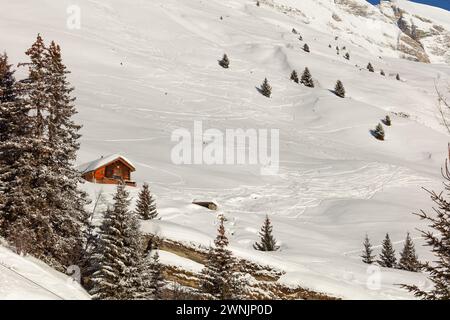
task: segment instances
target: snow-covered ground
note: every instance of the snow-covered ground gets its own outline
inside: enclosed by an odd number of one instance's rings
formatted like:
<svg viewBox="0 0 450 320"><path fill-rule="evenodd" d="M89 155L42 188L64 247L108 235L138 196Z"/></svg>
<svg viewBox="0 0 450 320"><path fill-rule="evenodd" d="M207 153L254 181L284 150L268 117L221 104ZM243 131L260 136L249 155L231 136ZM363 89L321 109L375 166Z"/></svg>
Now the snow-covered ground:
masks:
<svg viewBox="0 0 450 320"><path fill-rule="evenodd" d="M51 299L62 300L89 299L90 297L80 285L73 279L63 274L58 272L41 262L33 258L20 256L5 247L0 245L0 300L5 299L21 299L32 300L36 299L43 300Z"/></svg>
<svg viewBox="0 0 450 320"><path fill-rule="evenodd" d="M400 251L407 231L412 233L420 259L431 259L416 229L425 227L411 212L430 208L431 202L421 187L440 189L440 167L445 161L448 137L439 120L434 82L443 87L450 79L450 66L445 64L424 64L398 59L394 52L371 41L363 42L361 35L375 29L336 9L353 34L340 31L337 41L328 23L331 14L320 14L319 0L275 0L280 4L298 7L305 14L290 14L264 4L259 7L251 0L151 0L77 1L81 12L81 29L67 28L67 9L74 1L44 0L37 2L0 0L1 8L9 8L0 12L0 50L6 50L14 63L27 60L23 53L40 32L46 41L54 40L61 44L66 64L71 69L79 113L77 119L83 126L79 164L113 153L124 154L138 168L132 177L140 183L148 181L157 198L161 220L154 223L157 233L178 240L210 244L215 234L216 213L191 204L192 199L215 199L227 219L226 225L233 250L238 255L279 267L288 273L280 280L350 299L404 299L412 296L399 287L398 283L415 283L426 288L430 284L423 275L385 269L378 273L362 263L359 257L365 232L369 234L377 252L386 232L390 232L396 251ZM262 176L257 165L175 165L170 158L175 143L170 140L173 130L181 128L193 129L194 121L202 121L204 129L280 129L280 170L276 176ZM273 220L275 236L281 245L281 251L270 253L257 252L251 248L266 214ZM317 87L311 90L288 80L293 68L301 73L306 66L310 69ZM388 113L394 125L386 128L386 141L380 142L368 133ZM87 184L83 185L93 198L102 189L108 198L115 187ZM273 87L272 99L265 98L256 89L266 76ZM331 92L339 78L344 84L348 96L341 100ZM388 34L392 27L378 11L373 23ZM230 69L223 69L216 63L226 51L231 60ZM432 11L428 6L412 5L424 17ZM439 11L439 20L450 21L450 14ZM365 68L370 60L376 73L369 73ZM310 46L310 54L300 50L305 42ZM335 46L348 48L337 56ZM352 55L349 62L341 56L347 51ZM164 256L168 261L184 263L171 256ZM399 111L408 114L408 119L396 115ZM290 31L297 29L305 41ZM386 78L379 75L380 68L386 72ZM321 2L331 8L332 0ZM129 188L134 197L139 189ZM394 80L398 72L402 81Z"/></svg>

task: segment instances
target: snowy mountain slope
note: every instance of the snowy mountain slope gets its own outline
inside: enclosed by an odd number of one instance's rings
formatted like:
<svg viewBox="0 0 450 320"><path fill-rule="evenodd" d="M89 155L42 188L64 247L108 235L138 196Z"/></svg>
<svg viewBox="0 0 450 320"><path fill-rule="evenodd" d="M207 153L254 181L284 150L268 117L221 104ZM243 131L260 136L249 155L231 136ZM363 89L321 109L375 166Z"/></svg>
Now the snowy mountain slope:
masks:
<svg viewBox="0 0 450 320"><path fill-rule="evenodd" d="M400 59L398 51L389 46L397 40L398 28L375 7L364 4L370 11L369 18L351 13L344 3L334 5L334 1L276 0L275 4L296 7L300 12L289 12L261 1L261 7L256 7L254 1L142 0L81 1L81 30L71 30L66 27L68 1L44 0L35 5L23 0L12 2L0 0L1 6L9 8L0 13L0 43L14 63L25 60L24 52L39 31L47 41L53 39L61 44L66 64L73 72L71 79L76 88L78 119L83 125L79 164L113 153L123 154L136 165L135 179L140 183L148 181L157 197L162 222L155 224L159 233L171 238L208 244L215 235L215 213L191 204L192 199L216 199L227 220L226 224L234 252L247 258L274 264L287 272L282 280L346 298L412 298L395 284L402 282L416 283L426 288L429 284L423 275L394 270L382 269L379 289L368 286L371 270L358 259L366 231L377 246L389 231L398 253L408 230L413 234L420 259L431 259L421 242L415 227L425 227L411 213L421 208L428 209L431 203L420 187L440 189L439 169L445 158L448 138L437 114L434 80L444 83L450 79L450 66L443 64L423 64ZM180 128L194 129L194 121L203 121L204 129L280 129L280 173L274 176L261 176L259 165L218 166L202 165L175 165L170 157L174 143L170 138L173 130ZM273 220L275 236L281 243L281 252L257 253L251 248L266 213ZM313 90L288 81L291 70L302 71L306 66L310 69L316 84ZM386 142L376 141L368 132L389 112L394 125L386 129ZM115 187L85 183L84 188L94 197L102 189L109 200ZM267 100L256 90L266 76L273 87L273 97ZM348 98L340 99L331 92L337 79L343 80ZM224 70L216 63L225 51L231 57L230 69ZM364 68L370 60L377 71L371 74ZM294 27L302 34L304 42L290 32ZM426 17L428 11L417 5L417 14ZM307 42L311 49L309 55L300 49ZM351 55L350 62L341 57L347 50ZM335 46L347 47L337 56ZM339 30L327 24L332 19ZM386 72L386 78L379 75L380 68ZM334 11L342 21L333 20ZM397 116L400 112L408 114L408 118ZM394 80L398 72L403 81ZM129 188L135 197L138 190Z"/></svg>
<svg viewBox="0 0 450 320"><path fill-rule="evenodd" d="M5 247L0 245L0 300L11 299L24 299L28 300L41 299L71 300L80 299L89 299L89 296L80 285L70 278L54 270L41 262L31 258L22 257L14 253Z"/></svg>

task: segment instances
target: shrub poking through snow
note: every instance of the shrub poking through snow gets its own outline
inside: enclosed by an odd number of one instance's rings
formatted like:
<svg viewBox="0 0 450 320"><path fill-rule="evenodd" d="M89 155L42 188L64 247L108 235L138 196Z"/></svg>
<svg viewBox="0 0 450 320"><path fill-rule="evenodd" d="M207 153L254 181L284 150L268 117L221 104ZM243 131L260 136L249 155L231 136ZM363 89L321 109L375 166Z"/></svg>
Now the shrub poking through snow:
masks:
<svg viewBox="0 0 450 320"><path fill-rule="evenodd" d="M302 75L301 79L301 83L306 86L309 87L314 88L314 83L310 72L308 68L306 67Z"/></svg>
<svg viewBox="0 0 450 320"><path fill-rule="evenodd" d="M391 126L391 120L389 115L386 115L385 120L384 118L383 123L387 126Z"/></svg>
<svg viewBox="0 0 450 320"><path fill-rule="evenodd" d="M384 70L381 70L380 73L382 76L385 76L385 74Z"/></svg>
<svg viewBox="0 0 450 320"><path fill-rule="evenodd" d="M222 59L219 61L219 65L223 67L224 68L229 68L229 66L230 62L228 57L227 54L224 54Z"/></svg>
<svg viewBox="0 0 450 320"><path fill-rule="evenodd" d="M396 80L400 81L401 79L399 74L396 75Z"/></svg>
<svg viewBox="0 0 450 320"><path fill-rule="evenodd" d="M273 226L272 228L271 222L267 214L263 225L260 232L260 242L255 243L253 246L256 250L263 251L275 251L279 249L279 247L276 242L275 238L273 237L272 232Z"/></svg>
<svg viewBox="0 0 450 320"><path fill-rule="evenodd" d="M294 81L295 83L299 83L299 80L297 72L294 70L293 70L290 77L290 80Z"/></svg>
<svg viewBox="0 0 450 320"><path fill-rule="evenodd" d="M376 127L372 132L373 136L377 139L380 140L384 140L385 137L385 133L382 125L379 123Z"/></svg>
<svg viewBox="0 0 450 320"><path fill-rule="evenodd" d="M361 257L363 262L367 264L372 264L374 261L375 263L375 257L376 256L372 255L373 251L372 246L369 239L367 233L363 244L364 245L364 249L362 254Z"/></svg>
<svg viewBox="0 0 450 320"><path fill-rule="evenodd" d="M350 60L350 54L347 52L344 56L344 57L346 60Z"/></svg>
<svg viewBox="0 0 450 320"><path fill-rule="evenodd" d="M338 97L345 98L345 93L346 95L345 89L342 82L339 79L336 84L334 92Z"/></svg>
<svg viewBox="0 0 450 320"><path fill-rule="evenodd" d="M382 250L380 255L380 259L378 261L379 265L383 267L390 268L395 268L396 266L396 262L395 251L393 247L392 243L390 239L389 234L386 234L386 236L382 244Z"/></svg>
<svg viewBox="0 0 450 320"><path fill-rule="evenodd" d="M298 39L299 41L303 41L303 37L300 35Z"/></svg>
<svg viewBox="0 0 450 320"><path fill-rule="evenodd" d="M420 264L418 260L418 258L415 251L415 247L409 233L407 233L406 239L404 245L404 247L400 255L399 266L400 269L413 272L417 272L420 271Z"/></svg>
<svg viewBox="0 0 450 320"><path fill-rule="evenodd" d="M261 86L260 90L261 94L262 94L267 97L270 97L272 92L272 88L269 84L267 79L266 77L262 85Z"/></svg>
<svg viewBox="0 0 450 320"><path fill-rule="evenodd" d="M310 48L309 48L308 44L304 44L303 49L304 51L309 53L310 52Z"/></svg>
<svg viewBox="0 0 450 320"><path fill-rule="evenodd" d="M367 66L367 70L370 72L374 72L374 69L371 63L369 61L369 64Z"/></svg>
<svg viewBox="0 0 450 320"><path fill-rule="evenodd" d="M294 34L298 34L297 30L294 28L292 30L293 35Z"/></svg>

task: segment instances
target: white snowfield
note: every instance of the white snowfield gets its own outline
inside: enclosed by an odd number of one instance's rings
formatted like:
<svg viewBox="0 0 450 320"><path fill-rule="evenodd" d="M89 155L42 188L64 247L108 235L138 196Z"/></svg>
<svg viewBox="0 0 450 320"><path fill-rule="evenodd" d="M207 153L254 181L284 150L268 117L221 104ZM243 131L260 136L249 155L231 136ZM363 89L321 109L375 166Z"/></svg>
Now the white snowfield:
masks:
<svg viewBox="0 0 450 320"><path fill-rule="evenodd" d="M90 299L89 294L73 279L61 273L56 271L43 263L33 258L20 256L5 247L0 245L0 300L10 299L33 300L37 299L42 300L54 299L55 300L69 300Z"/></svg>
<svg viewBox="0 0 450 320"><path fill-rule="evenodd" d="M161 221L146 223L142 228L172 239L210 245L216 233L216 214L224 213L232 249L237 255L286 270L280 282L309 288L347 299L412 299L412 295L400 287L401 283L414 283L424 288L431 286L425 275L389 269L374 270L360 261L363 238L367 232L377 253L384 235L388 231L398 254L408 231L412 234L420 260L432 260L416 229L426 227L412 212L431 209L431 202L422 187L438 190L442 189L440 171L447 154L448 135L438 115L435 81L442 91L450 80L450 66L437 56L431 56L432 65L398 59L399 53L384 45L398 30L378 9L360 0L351 0L368 6L371 19L350 14L331 0L274 0L275 4L294 7L301 12L268 5L264 0L259 8L251 0L141 0L79 1L81 29L67 28L67 7L73 13L72 1L48 0L34 1L0 0L1 7L8 9L0 11L0 50L6 50L14 64L26 60L25 51L40 32L46 41L55 40L61 45L65 62L72 72L71 81L76 88L78 120L83 125L78 164L94 160L103 155L119 153L131 160L136 167L132 180L149 182L157 200ZM180 127L193 131L194 121L202 121L203 129L280 129L280 169L277 175L262 176L257 165L176 165L171 161L172 132ZM269 253L255 251L252 247L266 214L270 215L281 250ZM450 12L398 0L399 6L443 24L450 21ZM301 74L306 66L310 69L316 85L313 89L288 81L293 68ZM386 141L377 141L369 132L389 113L393 126L385 127ZM115 187L87 183L83 186L94 198L102 189L108 201ZM217 213L190 203L194 199L217 200L219 209ZM256 90L266 76L273 88L272 98L266 98ZM344 84L347 94L344 100L330 92L339 78ZM335 11L346 27L335 31L329 24ZM199 267L172 256L163 256L167 261L194 269ZM217 62L226 52L230 59L230 69L222 69ZM369 61L375 67L375 74L365 70ZM291 31L293 27L303 36L303 42ZM301 50L305 42L310 46L310 54ZM128 188L135 198L139 188ZM337 56L335 46L346 47ZM342 57L348 50L350 62ZM398 72L402 81L394 80ZM379 75L382 68L387 77Z"/></svg>

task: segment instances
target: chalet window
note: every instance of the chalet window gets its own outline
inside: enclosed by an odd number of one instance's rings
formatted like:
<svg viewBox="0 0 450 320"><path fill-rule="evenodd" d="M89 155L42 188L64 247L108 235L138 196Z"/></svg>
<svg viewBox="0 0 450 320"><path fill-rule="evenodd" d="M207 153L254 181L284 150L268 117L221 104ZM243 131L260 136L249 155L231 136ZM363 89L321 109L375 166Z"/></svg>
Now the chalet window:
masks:
<svg viewBox="0 0 450 320"><path fill-rule="evenodd" d="M117 179L121 179L122 177L122 168L120 164L118 163L119 164L115 164L113 168L113 177Z"/></svg>

